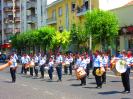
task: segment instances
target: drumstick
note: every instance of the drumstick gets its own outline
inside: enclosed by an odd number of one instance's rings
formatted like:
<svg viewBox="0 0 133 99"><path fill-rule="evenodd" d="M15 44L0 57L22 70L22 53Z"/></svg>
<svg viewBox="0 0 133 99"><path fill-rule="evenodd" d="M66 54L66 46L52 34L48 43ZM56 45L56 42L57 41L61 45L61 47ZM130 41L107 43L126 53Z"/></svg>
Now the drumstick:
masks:
<svg viewBox="0 0 133 99"><path fill-rule="evenodd" d="M8 67L13 63L11 61L7 61L9 62L0 66L0 71L1 71L7 67Z"/></svg>

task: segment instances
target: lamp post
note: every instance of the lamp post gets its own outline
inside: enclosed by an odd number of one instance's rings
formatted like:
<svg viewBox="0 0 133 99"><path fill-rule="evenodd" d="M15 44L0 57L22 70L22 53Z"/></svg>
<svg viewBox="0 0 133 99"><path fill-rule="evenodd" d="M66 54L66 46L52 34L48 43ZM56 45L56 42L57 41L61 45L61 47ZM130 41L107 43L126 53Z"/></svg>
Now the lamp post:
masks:
<svg viewBox="0 0 133 99"><path fill-rule="evenodd" d="M89 48L90 46L90 53L92 49L92 35L91 34L93 33L90 33L89 41L90 39L89 43L90 42L89 46L90 44ZM90 12L90 14L92 9L91 6L91 0L89 0L90 2L89 1Z"/></svg>

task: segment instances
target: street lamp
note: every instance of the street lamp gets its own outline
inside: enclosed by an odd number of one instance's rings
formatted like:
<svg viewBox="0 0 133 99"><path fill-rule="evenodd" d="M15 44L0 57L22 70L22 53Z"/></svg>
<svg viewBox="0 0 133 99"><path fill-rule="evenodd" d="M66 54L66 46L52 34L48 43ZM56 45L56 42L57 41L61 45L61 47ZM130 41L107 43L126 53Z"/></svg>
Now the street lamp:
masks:
<svg viewBox="0 0 133 99"><path fill-rule="evenodd" d="M93 33L90 33L90 39L89 37L90 43L90 52L92 49L92 35L91 34ZM92 9L91 6L91 0L89 0L90 2L89 1L90 12L90 14Z"/></svg>

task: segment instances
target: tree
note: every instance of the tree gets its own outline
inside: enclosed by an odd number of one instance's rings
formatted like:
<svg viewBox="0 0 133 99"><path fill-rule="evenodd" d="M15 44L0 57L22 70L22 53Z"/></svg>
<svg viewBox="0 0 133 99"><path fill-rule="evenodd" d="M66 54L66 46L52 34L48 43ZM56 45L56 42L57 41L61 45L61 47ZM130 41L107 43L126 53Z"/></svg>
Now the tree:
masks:
<svg viewBox="0 0 133 99"><path fill-rule="evenodd" d="M118 24L118 20L116 16L112 13L109 11L104 11L97 9L95 9L91 12L87 12L87 14L85 16L85 21L86 33L87 31L86 37L89 37L91 35L93 39L93 45L96 44L97 44L101 43L102 47L102 49L107 50L108 48L108 46L112 46L112 48L114 44L113 40L118 34L119 25Z"/></svg>
<svg viewBox="0 0 133 99"><path fill-rule="evenodd" d="M70 32L69 32L65 30L61 33L58 31L55 32L55 35L53 35L51 44L51 48L57 50L55 51L59 51L59 50L61 46L62 50L64 49L65 50L68 46L70 42Z"/></svg>

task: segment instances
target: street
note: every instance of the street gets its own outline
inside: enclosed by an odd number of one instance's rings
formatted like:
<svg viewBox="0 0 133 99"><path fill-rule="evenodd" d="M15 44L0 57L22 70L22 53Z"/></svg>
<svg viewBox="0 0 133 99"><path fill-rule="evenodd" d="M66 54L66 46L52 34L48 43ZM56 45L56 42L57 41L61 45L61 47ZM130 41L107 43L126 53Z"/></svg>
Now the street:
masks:
<svg viewBox="0 0 133 99"><path fill-rule="evenodd" d="M11 79L9 71L9 68L8 68L3 71L0 72L0 99L101 99L133 99L133 73L131 73L131 93L127 94L122 94L123 88L120 77L116 77L113 73L109 71L107 74L107 83L103 85L103 88L101 89L97 89L95 88L96 86L94 77L91 73L89 80L87 77L87 85L85 86L80 86L80 81L78 80L75 79L77 78L73 75L74 76L68 75L63 75L63 81L61 82L57 82L57 77L55 72L53 81L48 81L49 78L46 72L45 75L44 79L37 79L30 77L26 75L20 74L20 67L18 70L17 75L17 79L16 83L11 83Z"/></svg>

